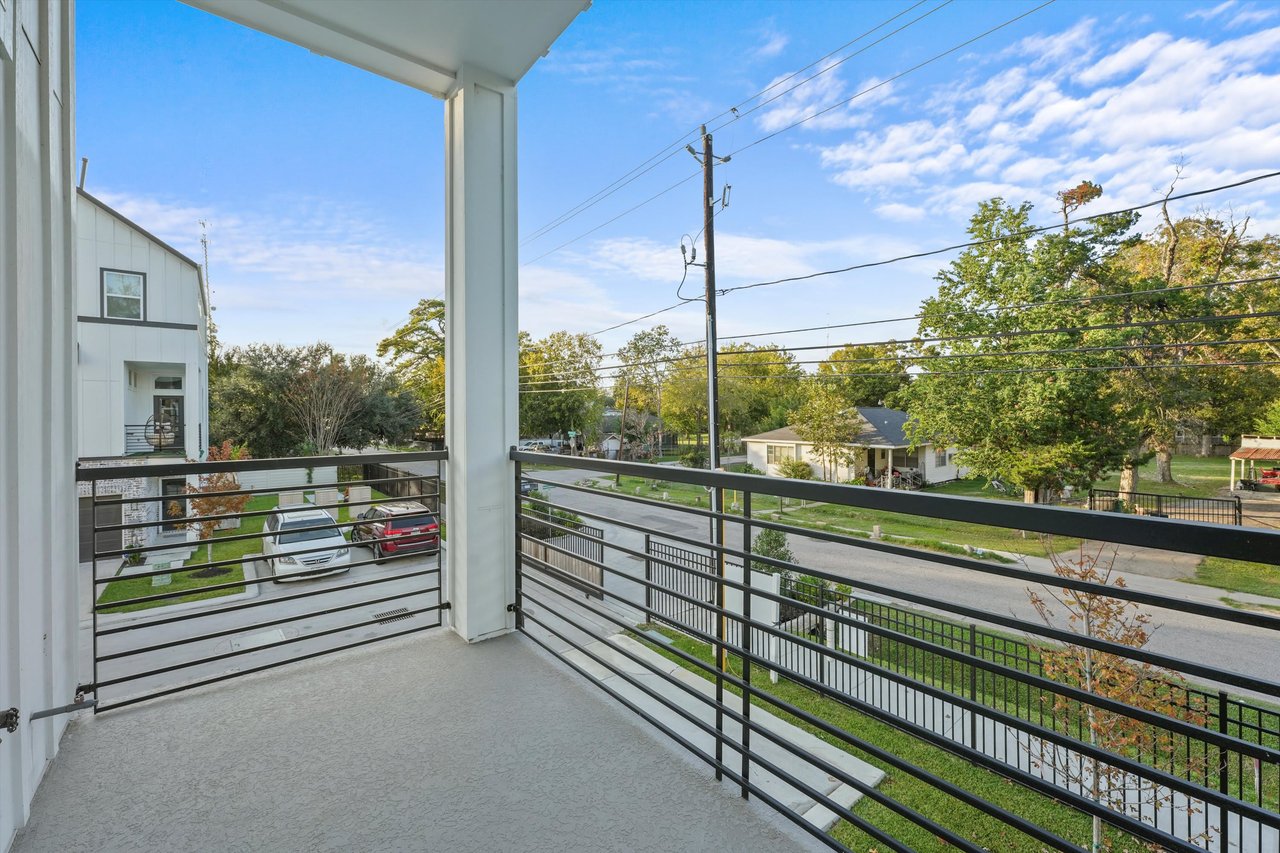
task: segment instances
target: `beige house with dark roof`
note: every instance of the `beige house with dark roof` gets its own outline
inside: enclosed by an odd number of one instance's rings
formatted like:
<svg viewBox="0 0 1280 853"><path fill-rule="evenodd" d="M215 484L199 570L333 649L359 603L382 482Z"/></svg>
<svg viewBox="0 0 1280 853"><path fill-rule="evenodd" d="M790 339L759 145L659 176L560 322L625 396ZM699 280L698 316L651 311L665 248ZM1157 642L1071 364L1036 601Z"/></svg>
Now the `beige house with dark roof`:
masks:
<svg viewBox="0 0 1280 853"><path fill-rule="evenodd" d="M890 487L913 487L963 478L965 471L955 463L955 448L937 448L929 442L912 450L905 432L908 413L884 407L855 407L861 428L850 445L854 452L852 465L839 465L832 478L836 482L854 481ZM769 475L779 475L779 464L787 460L798 459L809 463L815 478L823 478L823 463L814 452L813 445L800 437L793 425L743 438L748 462Z"/></svg>

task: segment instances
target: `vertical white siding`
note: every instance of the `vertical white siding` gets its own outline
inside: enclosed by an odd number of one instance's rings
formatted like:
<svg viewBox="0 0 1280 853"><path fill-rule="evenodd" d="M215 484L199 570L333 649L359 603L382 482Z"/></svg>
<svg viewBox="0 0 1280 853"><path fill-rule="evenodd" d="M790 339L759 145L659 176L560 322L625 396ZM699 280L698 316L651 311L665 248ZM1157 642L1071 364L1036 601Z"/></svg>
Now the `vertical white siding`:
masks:
<svg viewBox="0 0 1280 853"><path fill-rule="evenodd" d="M0 707L18 706L23 714L20 728L0 742L0 850L8 846L15 830L25 822L31 797L56 749L66 717L29 722L29 713L70 701L76 682L76 506L74 482L73 303L74 208L72 201L74 91L72 1L0 0L0 494L14 498L0 516Z"/></svg>

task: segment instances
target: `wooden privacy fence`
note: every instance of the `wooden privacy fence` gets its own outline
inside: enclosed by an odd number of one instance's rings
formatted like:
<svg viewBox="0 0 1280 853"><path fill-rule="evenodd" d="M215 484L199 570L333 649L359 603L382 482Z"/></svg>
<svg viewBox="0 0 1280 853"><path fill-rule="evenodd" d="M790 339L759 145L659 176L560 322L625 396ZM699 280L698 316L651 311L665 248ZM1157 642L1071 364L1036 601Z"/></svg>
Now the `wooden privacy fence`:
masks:
<svg viewBox="0 0 1280 853"><path fill-rule="evenodd" d="M603 598L603 570L604 530L586 525L579 525L575 533L566 533L544 540L521 534L521 552L537 562L536 568L553 568L561 579L597 598Z"/></svg>

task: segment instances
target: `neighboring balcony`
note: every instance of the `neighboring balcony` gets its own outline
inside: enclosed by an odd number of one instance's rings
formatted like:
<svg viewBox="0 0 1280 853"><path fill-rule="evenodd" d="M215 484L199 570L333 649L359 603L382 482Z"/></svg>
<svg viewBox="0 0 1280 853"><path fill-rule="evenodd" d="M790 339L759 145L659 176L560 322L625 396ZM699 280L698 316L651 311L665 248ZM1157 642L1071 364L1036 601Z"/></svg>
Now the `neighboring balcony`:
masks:
<svg viewBox="0 0 1280 853"><path fill-rule="evenodd" d="M185 451L185 424L180 421L161 421L150 420L142 424L126 424L124 428L124 455L167 454L182 455Z"/></svg>

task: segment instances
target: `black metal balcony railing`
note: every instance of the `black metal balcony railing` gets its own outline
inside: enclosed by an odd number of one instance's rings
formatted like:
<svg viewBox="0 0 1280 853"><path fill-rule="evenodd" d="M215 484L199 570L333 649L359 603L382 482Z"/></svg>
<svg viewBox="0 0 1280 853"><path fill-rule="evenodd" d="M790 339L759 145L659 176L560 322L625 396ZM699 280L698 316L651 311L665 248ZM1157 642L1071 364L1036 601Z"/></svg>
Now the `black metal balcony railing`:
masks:
<svg viewBox="0 0 1280 853"><path fill-rule="evenodd" d="M144 424L126 424L124 428L125 432L125 455L131 455L155 453L181 452L185 450L185 425L181 422L158 422L150 421Z"/></svg>
<svg viewBox="0 0 1280 853"><path fill-rule="evenodd" d="M1087 850L1095 817L1111 849L1274 853L1280 845L1280 690L1268 662L1207 650L1203 661L1169 653L1189 644L1154 642L1139 648L1009 608L968 606L930 583L927 594L861 579L855 567L839 572L753 553L753 533L772 529L814 541L848 561L881 555L984 580L1050 590L1097 604L1118 602L1163 612L1205 637L1233 630L1274 643L1280 617L1134 587L1059 576L1029 567L913 548L825 529L788 524L781 513L753 513L752 502L776 509L779 497L1038 533L1235 559L1280 563L1280 534L1259 529L799 481L512 451L517 477L555 488L520 500L519 515L573 534L572 514L605 527L605 559L591 560L604 578L594 597L581 597L581 579L526 551L517 561L517 616L519 628L550 651L568 646L576 653L561 658L739 787L743 796L757 795L832 849ZM654 479L736 493L740 512L712 512L580 483L583 471ZM871 785L753 720L753 707L785 717L890 773L890 784ZM1096 690L1043 661L1072 649L1121 673L1140 666L1161 676L1133 690ZM761 738L856 790L863 799L848 808L770 762L758 747ZM699 690L622 644L593 645L618 630L715 683L713 692ZM783 804L757 781L763 771L839 816L826 830ZM715 743L704 750L680 733L692 725ZM752 617L753 601L776 605L777 620ZM723 532L689 536L688 516ZM714 724L688 710L690 698L714 710ZM575 469L569 483L551 479L544 466ZM785 576L775 588L760 571ZM669 643L655 640L655 628L668 631Z"/></svg>
<svg viewBox="0 0 1280 853"><path fill-rule="evenodd" d="M92 681L80 690L92 694L96 712L441 625L449 603L443 587L442 556L446 519L441 474L446 451L427 452L149 465L147 476L181 478L200 484L182 496L122 497L100 493L100 483L138 476L136 466L78 468L77 481L89 483L93 524ZM408 500L421 503L426 512L408 515L415 523L377 530L360 517L372 507ZM269 526L278 512L324 509L332 519L296 520L281 532ZM257 471L291 484L242 488L235 476ZM155 541L153 535L161 527L192 532L188 542ZM337 471L336 483L308 483L325 469Z"/></svg>

